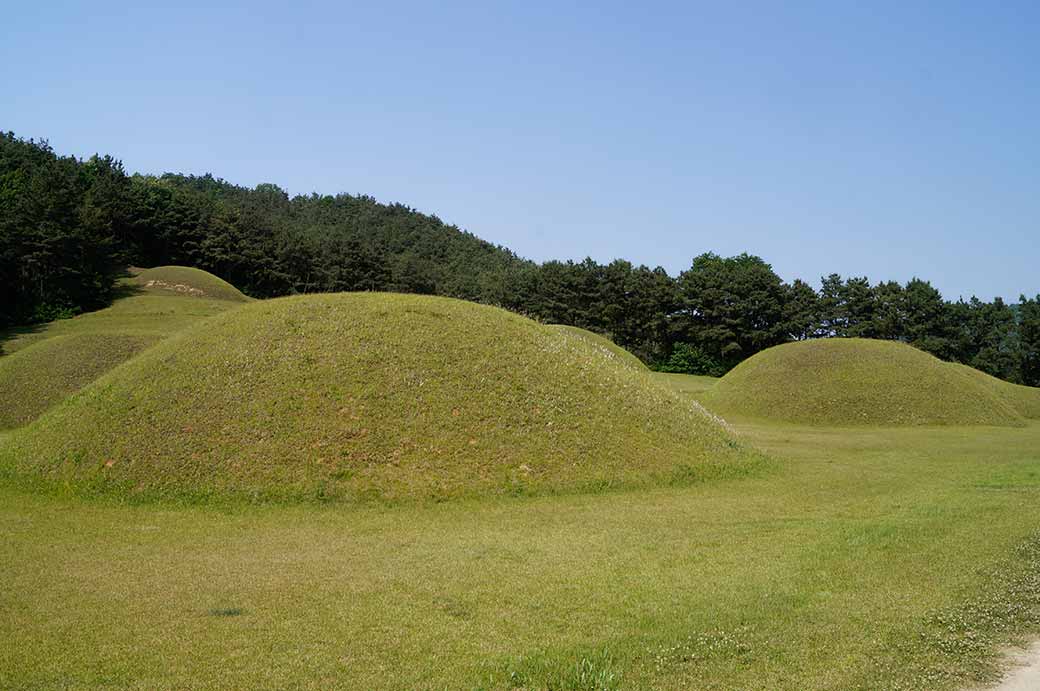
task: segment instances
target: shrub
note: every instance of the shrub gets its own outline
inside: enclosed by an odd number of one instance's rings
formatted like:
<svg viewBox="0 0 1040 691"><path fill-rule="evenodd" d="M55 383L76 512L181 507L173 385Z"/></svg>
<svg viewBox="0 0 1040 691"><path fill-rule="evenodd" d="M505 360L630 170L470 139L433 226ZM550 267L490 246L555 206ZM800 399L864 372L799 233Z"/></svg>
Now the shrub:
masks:
<svg viewBox="0 0 1040 691"><path fill-rule="evenodd" d="M727 369L723 364L705 353L698 346L688 343L678 343L673 347L670 357L657 367L658 371L669 373L675 373L721 377L726 373Z"/></svg>

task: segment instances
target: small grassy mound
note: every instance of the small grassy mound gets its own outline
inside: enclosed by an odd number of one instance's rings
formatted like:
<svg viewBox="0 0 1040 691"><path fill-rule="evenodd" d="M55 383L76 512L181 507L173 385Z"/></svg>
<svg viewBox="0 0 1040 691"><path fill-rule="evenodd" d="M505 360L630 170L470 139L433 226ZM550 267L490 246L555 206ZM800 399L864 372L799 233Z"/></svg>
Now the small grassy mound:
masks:
<svg viewBox="0 0 1040 691"><path fill-rule="evenodd" d="M12 428L27 424L49 408L115 366L125 361L158 339L120 334L83 334L52 337L7 357L0 358L0 428Z"/></svg>
<svg viewBox="0 0 1040 691"><path fill-rule="evenodd" d="M824 339L782 345L763 351L740 364L701 397L707 407L722 415L776 420L801 424L842 426L865 425L1022 425L1024 417L990 387L958 368L910 346L897 342L862 339Z"/></svg>
<svg viewBox="0 0 1040 691"><path fill-rule="evenodd" d="M1010 383L968 366L959 364L952 364L949 366L957 368L988 389L995 395L1003 400L1023 417L1029 419L1040 419L1040 388L1026 386Z"/></svg>
<svg viewBox="0 0 1040 691"><path fill-rule="evenodd" d="M157 292L203 298L243 302L250 299L229 283L208 272L194 268L179 266L163 266L143 270L135 276L133 283L150 292Z"/></svg>
<svg viewBox="0 0 1040 691"><path fill-rule="evenodd" d="M564 325L550 325L563 333L581 338L602 349L609 355L618 358L621 362L630 366L635 369L644 371L648 370L647 366L635 355L615 343L607 337L579 327Z"/></svg>
<svg viewBox="0 0 1040 691"><path fill-rule="evenodd" d="M13 436L4 450L6 466L23 477L45 477L82 491L112 491L151 496L233 495L267 499L294 499L314 497L420 499L482 494L575 491L743 474L758 461L705 411L586 342L499 309L450 299L386 294L304 295L254 303L220 314L162 342L114 370Z"/></svg>

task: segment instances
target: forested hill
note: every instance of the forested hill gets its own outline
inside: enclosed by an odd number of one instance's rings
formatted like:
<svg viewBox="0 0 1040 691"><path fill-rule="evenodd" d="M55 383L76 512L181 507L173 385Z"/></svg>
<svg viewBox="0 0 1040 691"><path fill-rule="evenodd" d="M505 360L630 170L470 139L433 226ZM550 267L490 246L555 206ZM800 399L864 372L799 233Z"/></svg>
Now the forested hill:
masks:
<svg viewBox="0 0 1040 691"><path fill-rule="evenodd" d="M289 196L276 185L262 184L253 189L242 188L211 176L165 175L157 177L135 175L129 181L132 218L129 237L139 263L150 265L174 263L197 266L220 275L253 296L268 297L292 293L355 290L385 290L446 295L486 302L499 301L502 294L501 279L508 269L524 263L510 251L400 204L382 204L367 196L335 195Z"/></svg>
<svg viewBox="0 0 1040 691"><path fill-rule="evenodd" d="M275 185L263 184L248 190L209 175L128 176L117 159L96 156L84 162L56 155L45 142L24 141L9 133L0 138L0 233L5 323L44 319L68 309L89 309L105 303L115 274L126 265L184 264L211 271L258 298L303 292L378 290L442 294L486 302L501 302L502 280L509 268L526 264L511 252L400 204L382 204L366 196L289 196Z"/></svg>
<svg viewBox="0 0 1040 691"><path fill-rule="evenodd" d="M675 371L718 375L760 350L786 341L820 337L853 336L898 340L1011 381L1040 385L1040 296L1010 306L1002 301L947 301L925 280L871 284L866 277L826 276L817 289L799 280L785 284L762 258L747 254L724 258L706 251L678 276L618 259L605 266L594 261L532 263L503 248L400 204L384 204L365 196L291 196L272 183L247 189L208 175L129 175L111 155L81 160L56 154L46 143L0 133L0 327L45 321L106 305L127 266L187 265L213 272L255 298L299 293L372 290L438 294L498 305L544 321L578 326L603 333L653 365Z"/></svg>

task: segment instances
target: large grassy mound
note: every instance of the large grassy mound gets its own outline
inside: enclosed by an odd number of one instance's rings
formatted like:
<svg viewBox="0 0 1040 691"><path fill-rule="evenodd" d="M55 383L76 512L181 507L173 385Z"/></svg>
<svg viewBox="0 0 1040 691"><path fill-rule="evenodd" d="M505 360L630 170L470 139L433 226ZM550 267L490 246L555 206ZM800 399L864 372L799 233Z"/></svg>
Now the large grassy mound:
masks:
<svg viewBox="0 0 1040 691"><path fill-rule="evenodd" d="M607 337L579 327L564 325L550 325L554 328L568 335L584 339L591 344L596 346L603 350L608 356L615 357L621 362L635 369L643 371L648 370L647 366L635 355L615 343Z"/></svg>
<svg viewBox="0 0 1040 691"><path fill-rule="evenodd" d="M194 268L179 266L162 266L143 270L135 276L134 283L147 291L214 299L245 302L250 299L231 284L208 272Z"/></svg>
<svg viewBox="0 0 1040 691"><path fill-rule="evenodd" d="M154 496L225 494L275 498L332 497L437 498L472 494L571 491L743 473L754 459L705 411L585 341L496 308L443 298L379 294L337 294L253 302L200 323L142 353L55 408L8 440L5 465L24 477L46 477L83 491L110 490Z"/></svg>
<svg viewBox="0 0 1040 691"><path fill-rule="evenodd" d="M27 424L53 405L154 342L154 338L116 334L83 334L57 336L23 349L12 355L0 358L0 428L11 428Z"/></svg>
<svg viewBox="0 0 1040 691"><path fill-rule="evenodd" d="M741 363L701 397L709 408L723 415L779 420L787 422L818 425L1021 425L1024 417L991 387L959 368L902 343L861 339L825 339L781 345L762 352Z"/></svg>

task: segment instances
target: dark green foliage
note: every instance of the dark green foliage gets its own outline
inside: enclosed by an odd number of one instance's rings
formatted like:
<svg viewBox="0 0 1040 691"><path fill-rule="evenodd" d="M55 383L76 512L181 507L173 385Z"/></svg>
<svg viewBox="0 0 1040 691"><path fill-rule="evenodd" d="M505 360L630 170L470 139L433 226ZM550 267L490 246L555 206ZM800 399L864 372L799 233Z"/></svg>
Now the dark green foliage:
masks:
<svg viewBox="0 0 1040 691"><path fill-rule="evenodd" d="M82 163L71 157L58 157L45 142L19 140L11 133L0 133L0 325L40 321L101 306L108 300L124 256L128 232L125 199L127 179L119 162L109 157L94 157Z"/></svg>
<svg viewBox="0 0 1040 691"><path fill-rule="evenodd" d="M715 377L722 377L728 369L723 364L706 354L698 346L687 343L676 343L668 360L656 368L661 372L682 374L705 375Z"/></svg>
<svg viewBox="0 0 1040 691"><path fill-rule="evenodd" d="M904 309L905 341L940 358L948 360L953 359L955 354L954 335L950 318L950 313L939 291L926 281L914 277L905 287L903 301Z"/></svg>
<svg viewBox="0 0 1040 691"><path fill-rule="evenodd" d="M139 253L145 265L177 263L201 268L224 278L252 297L271 297L296 293L378 290L446 295L485 302L501 301L500 277L507 269L527 264L510 252L399 204L380 204L370 197L345 195L290 197L276 185L262 184L251 190L208 176L134 176L135 200L143 207L137 225Z"/></svg>
<svg viewBox="0 0 1040 691"><path fill-rule="evenodd" d="M638 355L645 361L656 361L667 355L670 347L670 323L678 301L675 281L661 268L636 267L624 260L616 260L608 265L600 265L588 257L582 263L551 261L538 266L528 265L514 275L517 279L513 293L499 304L547 322L576 326L610 336L617 344Z"/></svg>
<svg viewBox="0 0 1040 691"><path fill-rule="evenodd" d="M813 288L800 279L796 279L792 284L784 284L784 305L783 320L788 340L804 340L813 336L816 330L819 311L819 296Z"/></svg>
<svg viewBox="0 0 1040 691"><path fill-rule="evenodd" d="M788 340L787 329L784 320L786 291L781 280L767 263L758 257L744 254L726 259L710 252L696 257L691 268L679 275L680 309L675 320L676 330L683 335L681 340L696 345L705 356L730 368L756 352Z"/></svg>
<svg viewBox="0 0 1040 691"><path fill-rule="evenodd" d="M874 286L873 324L871 337L888 340L904 340L906 326L904 298L905 294L904 287L897 282L890 281Z"/></svg>
<svg viewBox="0 0 1040 691"><path fill-rule="evenodd" d="M955 329L954 359L993 376L1013 382L1022 382L1021 361L1022 352L1019 341L1019 333L1015 312L998 297L991 303L985 303L973 296L969 302L960 301L949 305L950 322Z"/></svg>
<svg viewBox="0 0 1040 691"><path fill-rule="evenodd" d="M725 258L708 252L696 258L690 269L673 279L662 267L635 266L627 261L550 261L539 265L402 204L384 204L366 196L312 194L292 197L273 183L243 188L210 175L127 176L118 160L97 155L85 161L57 156L45 142L26 141L0 133L0 326L51 320L102 306L110 300L116 277L127 265L196 267L218 275L248 295L263 298L313 292L382 291L444 295L500 306L546 322L575 326L603 334L644 361L681 371L722 373L753 354L779 343L823 337L859 337L901 341L1013 382L1040 384L1040 340L1036 301L1024 300L1019 311L1001 301L948 303L927 280L870 284L867 277L826 276L818 292L800 279L785 284L764 260L748 254Z"/></svg>
<svg viewBox="0 0 1040 691"><path fill-rule="evenodd" d="M1019 322L1021 355L1021 371L1022 383L1033 386L1040 386L1040 293L1035 298L1029 299L1021 295L1018 318Z"/></svg>

